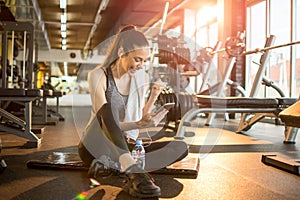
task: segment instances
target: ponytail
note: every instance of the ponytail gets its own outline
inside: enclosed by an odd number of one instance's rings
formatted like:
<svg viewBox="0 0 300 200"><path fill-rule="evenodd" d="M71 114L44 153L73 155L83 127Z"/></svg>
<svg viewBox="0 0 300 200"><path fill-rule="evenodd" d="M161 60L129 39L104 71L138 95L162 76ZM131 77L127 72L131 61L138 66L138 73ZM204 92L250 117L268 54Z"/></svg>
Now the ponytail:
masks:
<svg viewBox="0 0 300 200"><path fill-rule="evenodd" d="M118 53L119 48L123 48L123 50L125 54L130 52L136 49L144 48L145 47L149 47L149 43L147 39L143 33L137 30L136 26L131 24L123 27L122 27L116 35L114 40L111 45L107 53L106 59L104 61L102 66L107 68L108 67L115 63L119 56Z"/></svg>

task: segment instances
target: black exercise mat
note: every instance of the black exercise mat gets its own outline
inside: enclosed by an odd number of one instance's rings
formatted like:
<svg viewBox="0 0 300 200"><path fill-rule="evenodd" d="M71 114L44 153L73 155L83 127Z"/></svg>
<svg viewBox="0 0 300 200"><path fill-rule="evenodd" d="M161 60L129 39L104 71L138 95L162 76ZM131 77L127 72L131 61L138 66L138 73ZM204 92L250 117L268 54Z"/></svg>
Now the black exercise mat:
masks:
<svg viewBox="0 0 300 200"><path fill-rule="evenodd" d="M89 167L84 164L77 153L61 152L54 152L46 156L45 156L35 160L30 160L26 163L28 168L41 169L65 170L83 170L87 171ZM153 174L175 175L180 177L191 178L195 178L197 177L200 165L200 161L199 158L192 158L188 157L167 167L162 169L151 172Z"/></svg>
<svg viewBox="0 0 300 200"><path fill-rule="evenodd" d="M89 167L85 165L84 164L81 160L78 154L74 153L62 152L53 152L53 153L46 156L41 157L38 159L34 160L30 160L26 163L28 168L44 169L48 169L77 170L88 170Z"/></svg>

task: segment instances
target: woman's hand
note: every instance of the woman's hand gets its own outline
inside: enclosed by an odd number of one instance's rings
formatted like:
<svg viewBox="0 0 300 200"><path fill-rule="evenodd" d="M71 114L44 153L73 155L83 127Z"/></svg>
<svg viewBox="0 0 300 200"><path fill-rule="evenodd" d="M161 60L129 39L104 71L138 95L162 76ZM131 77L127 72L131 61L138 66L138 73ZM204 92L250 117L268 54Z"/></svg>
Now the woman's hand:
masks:
<svg viewBox="0 0 300 200"><path fill-rule="evenodd" d="M141 120L137 122L137 124L140 128L144 128L157 126L169 111L166 109L161 109L163 110L157 113L150 113L149 115L149 113L143 116Z"/></svg>
<svg viewBox="0 0 300 200"><path fill-rule="evenodd" d="M143 115L146 116L148 114L150 114L157 99L159 95L166 86L166 83L162 82L161 79L157 79L156 83L155 81L153 86L151 92L151 94L148 100L143 109Z"/></svg>
<svg viewBox="0 0 300 200"><path fill-rule="evenodd" d="M151 97L153 97L154 99L158 99L157 98L162 91L162 90L166 88L166 84L167 83L163 82L160 78L155 81L151 91Z"/></svg>

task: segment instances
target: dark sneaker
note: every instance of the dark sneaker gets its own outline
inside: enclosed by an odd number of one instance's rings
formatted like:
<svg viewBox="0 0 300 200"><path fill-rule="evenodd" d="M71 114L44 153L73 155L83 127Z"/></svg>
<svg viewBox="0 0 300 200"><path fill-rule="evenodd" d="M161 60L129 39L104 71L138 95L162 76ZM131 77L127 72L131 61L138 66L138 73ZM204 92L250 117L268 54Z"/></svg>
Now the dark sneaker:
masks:
<svg viewBox="0 0 300 200"><path fill-rule="evenodd" d="M149 198L158 197L162 194L161 193L160 187L154 184L154 181L152 177L145 171L141 169L136 165L134 165L128 168L125 173L126 179L125 183L123 187L123 190L128 193L132 196L140 198Z"/></svg>
<svg viewBox="0 0 300 200"><path fill-rule="evenodd" d="M88 177L90 178L105 177L109 176L113 174L119 174L120 172L120 165L117 163L111 160L109 157L105 156L102 156L98 159L94 159L88 171Z"/></svg>

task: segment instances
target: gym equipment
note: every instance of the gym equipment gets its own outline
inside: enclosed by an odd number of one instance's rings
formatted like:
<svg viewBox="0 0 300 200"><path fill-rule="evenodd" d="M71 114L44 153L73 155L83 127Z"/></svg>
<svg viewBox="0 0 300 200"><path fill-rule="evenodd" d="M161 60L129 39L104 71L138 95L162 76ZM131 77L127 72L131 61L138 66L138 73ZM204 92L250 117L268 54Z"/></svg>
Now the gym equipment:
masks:
<svg viewBox="0 0 300 200"><path fill-rule="evenodd" d="M214 48L210 48L208 47L201 51L203 55L204 53L204 57L202 57L202 60L208 61L209 65L206 72L204 73L203 82L200 88L200 91L196 94L205 95L203 94L210 95L211 95L219 97L226 96L226 92L227 86L229 86L233 87L233 89L237 90L242 96L246 96L246 92L245 91L241 86L230 79L230 76L236 61L236 56L233 56L229 55L229 59L225 68L223 76L221 81L211 86L204 90L204 87L208 85L208 80L210 76L211 78L211 72L213 60L217 54L217 53L225 51L228 47L227 46L230 45L243 42L244 40L244 33L238 32L236 37L231 37L227 38L225 45L226 47L224 48L219 48L221 47L221 43L219 40L216 44ZM215 118L216 114L214 113L210 113L206 122L206 125L211 125L213 119ZM226 112L225 114L225 119L228 120L229 118L228 114Z"/></svg>
<svg viewBox="0 0 300 200"><path fill-rule="evenodd" d="M203 95L196 95L196 101L199 105L188 111L182 118L178 127L178 131L175 137L177 139L183 139L185 132L185 127L184 123L189 122L192 118L197 116L200 113L267 113L271 115L276 116L283 110L297 101L297 99L289 98L270 98L236 97L214 97Z"/></svg>
<svg viewBox="0 0 300 200"><path fill-rule="evenodd" d="M253 50L245 51L238 51L238 53L233 53L233 55L239 56L243 55L247 55L255 53L263 53L270 50L283 47L290 46L298 44L300 44L300 41L294 41L296 42L292 42L279 45L266 47L264 48L260 48L262 49L258 48ZM233 49L237 47L234 46L230 48L232 48ZM237 46L239 45L238 43Z"/></svg>
<svg viewBox="0 0 300 200"><path fill-rule="evenodd" d="M0 115L7 120L5 123L0 123L0 130L8 132L24 138L29 140L25 146L32 147L37 147L41 144L41 139L36 136L32 131L31 124L32 126L32 115L31 117L32 109L32 102L38 98L42 97L42 91L38 89L20 89L4 88L0 88L0 101L19 101L25 104L24 116L24 120L23 120L16 116L8 112L4 109L0 108Z"/></svg>
<svg viewBox="0 0 300 200"><path fill-rule="evenodd" d="M236 37L228 37L225 42L225 47L216 49L211 47L207 47L203 48L201 52L203 55L202 54L202 59L207 60L209 60L211 56L222 52L226 52L229 57L237 57L241 55L244 51L245 47L245 32L238 32Z"/></svg>
<svg viewBox="0 0 300 200"><path fill-rule="evenodd" d="M63 152L53 152L53 153L35 160L30 160L26 163L28 168L39 169L43 169L64 170L77 170L88 171L89 166L84 165L77 153ZM199 172L200 162L199 158L186 158L173 164L165 168L151 172L149 173L155 174L174 175L183 178L197 178L198 172Z"/></svg>
<svg viewBox="0 0 300 200"><path fill-rule="evenodd" d="M216 53L212 54L211 52L215 52L219 50L222 44L219 40L214 47L214 48L207 47L202 49L200 52L200 54L197 58L202 64L203 62L203 76L202 83L200 87L199 92L200 92L204 91L205 87L210 87L208 88L215 87L210 85L209 84L209 79L211 76L212 71L211 71L213 68L213 61L216 57L217 55Z"/></svg>
<svg viewBox="0 0 300 200"><path fill-rule="evenodd" d="M23 45L24 51L23 60L22 79L24 80L26 79L26 88L33 89L33 53L34 41L33 37L34 33L34 28L32 24L28 22L15 22L1 21L0 24L3 30L2 33L2 82L2 88L8 88L8 83L6 75L8 55L7 49L8 45L8 37L10 32L13 32L15 36L16 35L18 34L15 32L21 33L22 31L23 35L19 34L18 35L18 36L23 37L24 42ZM27 79L25 74L27 70ZM22 84L21 88L25 88Z"/></svg>
<svg viewBox="0 0 300 200"><path fill-rule="evenodd" d="M228 37L225 43L225 46L226 47L215 50L214 51L211 47L207 47L203 49L207 51L207 56L213 55L218 53L226 51L227 54L232 57L237 57L251 54L258 53L263 53L270 50L278 48L300 44L300 41L296 41L288 43L278 45L274 46L269 46L262 48L258 48L251 50L245 51L245 43L244 39L238 36L236 37Z"/></svg>
<svg viewBox="0 0 300 200"><path fill-rule="evenodd" d="M52 115L59 118L57 119L60 121L64 121L64 117L59 113L59 98L62 97L63 93L63 92L57 90L47 89L43 88L43 90L47 90L50 92L44 97L43 98L42 105L43 121L47 124L51 123L52 124L56 124L55 119L52 117L50 116ZM47 99L50 98L56 98L56 105L54 110L48 108L47 103Z"/></svg>
<svg viewBox="0 0 300 200"><path fill-rule="evenodd" d="M19 84L19 88L27 88L31 89L36 86L36 82L35 75L39 68L37 64L33 64L33 52L34 44L33 37L34 31L32 23L18 22L6 22L4 21L0 23L4 30L2 36L3 36L2 51L2 66L7 66L2 68L2 88L7 88L12 86L7 83L7 75L10 75L12 78L12 73L18 70L17 74L13 74L15 78L16 76L20 80ZM12 65L9 73L3 73L9 69L7 58L7 51L8 37L11 33L12 46L17 43L23 48L22 63L22 70L19 69L19 67L15 67ZM41 109L42 116L41 120L34 120L35 122L39 122L39 124L56 124L47 120L47 103L46 105L47 98L58 98L62 96L61 92L55 92L48 90L44 90L43 94ZM58 109L59 104L57 102L56 112L52 111L53 114L60 115L58 113L59 107ZM12 48L12 55L14 54L15 48ZM65 119L61 116L58 117L62 120ZM15 40L18 41L20 42L15 42ZM23 103L22 101L18 103ZM35 112L36 107L34 107ZM23 41L23 44L20 43Z"/></svg>
<svg viewBox="0 0 300 200"><path fill-rule="evenodd" d="M56 125L58 121L64 121L64 117L59 113L59 99L62 95L62 92L58 91L54 91L49 89L41 88L42 92L43 95L39 98L35 99L32 105L32 125ZM17 116L23 116L23 112L21 111L25 108L24 102L16 101L7 101L4 106L1 107ZM47 101L50 98L56 98L56 105L54 109L55 110L48 108Z"/></svg>
<svg viewBox="0 0 300 200"><path fill-rule="evenodd" d="M44 82L41 88L44 89L48 89L53 91L53 96L51 97L56 98L56 104L54 109L50 109L50 108L47 109L48 115L50 115L51 117L51 115L55 116L59 118L59 121L64 121L65 119L60 113L59 109L60 105L59 107L59 101L60 97L62 97L65 93L66 92L61 92L61 91L56 89L56 86L50 85L52 84L48 81L44 81Z"/></svg>
<svg viewBox="0 0 300 200"><path fill-rule="evenodd" d="M172 88L170 91L166 90L162 92L162 93L158 98L158 104L162 105L166 103L173 102L175 103L175 107L170 110L167 116L167 121L164 126L165 127L161 130L161 134L155 134L164 136L169 135L166 129L173 129L177 130L176 125L179 123L175 123L175 128L168 123L175 121L176 122L181 117L179 104L178 99L181 90L186 88L186 84L188 81L187 76L181 76L180 72L179 65L186 65L190 64L190 51L188 48L184 48L183 46L185 42L181 38L177 38L173 37L170 38L165 35L159 35L153 42L157 43L158 49L158 54L153 55L157 57L160 64L167 64L168 66L165 71L165 75L168 75L167 80L169 87ZM172 134L172 138L174 136L174 132L170 132Z"/></svg>
<svg viewBox="0 0 300 200"><path fill-rule="evenodd" d="M300 128L300 101L297 101L297 102L285 110L280 113L279 112L279 116L284 123L288 126L296 127Z"/></svg>
<svg viewBox="0 0 300 200"><path fill-rule="evenodd" d="M224 69L225 74L223 76L221 81L214 85L210 86L209 83L209 79L211 75L213 66L213 61L217 54L218 53L212 53L205 51L209 48L203 48L206 50L202 50L202 57L200 53L197 59L203 66L202 68L207 70L203 74L203 79L199 94L206 94L218 96L225 96L226 86L228 85L232 86L240 92L245 97L245 92L243 88L231 80L230 79L230 75L237 57L230 57L225 70ZM159 100L159 104L161 105L168 102L175 102L176 106L172 109L170 111L167 116L167 122L164 127L164 130L168 128L172 129L176 132L178 128L179 121L184 114L190 109L197 105L193 102L194 94L190 94L179 92L176 89L175 92L171 91L165 91L160 95ZM161 45L166 46L172 43L173 40L168 42L168 38L164 36L160 36ZM208 49L212 52L218 52L221 46L221 42L218 41L214 48ZM215 115L214 113L210 113L206 124L210 126ZM238 33L239 42L243 39L244 35L240 33ZM175 128L169 125L170 122L175 122ZM227 114L224 115L227 120L229 118ZM167 58L171 60L171 55ZM172 77L176 77L175 73ZM203 89L208 86L208 89ZM194 134L188 134L191 136ZM177 77L176 81L179 79Z"/></svg>
<svg viewBox="0 0 300 200"><path fill-rule="evenodd" d="M244 38L242 33L238 33L237 37L227 39L224 49L219 49L220 44L217 43L215 48L210 52L205 54L204 60L208 60L218 53L218 52L226 50L226 52L231 50L230 54L235 56L230 57L228 64L224 70L225 74L223 76L222 82L218 83L210 88L198 94L208 94L218 97L222 97L226 96L225 93L226 85L229 83L235 86L236 89L245 97L246 95L244 89L239 86L234 85L234 82L229 79L232 70L235 62L236 57L242 50L245 46L243 44ZM271 35L266 41L265 48L263 48L265 51L261 58L260 63L259 69L257 73L250 93L250 97L255 97L261 83L262 81L264 85L274 88L282 96L280 97L284 97L284 92L271 80L263 76L266 67L269 59L269 53L268 49L271 49L275 47L270 48L274 41L276 37ZM256 112L254 116L249 117L249 113L242 112L242 116L237 132L249 130L251 126L263 118L269 116L273 117L278 118L278 116L268 112L264 113ZM176 94L174 99L179 99L180 111L184 110L185 104L180 101L180 94ZM210 112L209 116L207 120L206 125L210 125L216 113ZM291 132L295 131L290 128L286 129L286 135L295 135ZM165 37L162 43L166 46L167 40ZM285 142L293 141L285 137ZM179 127L177 123L175 126L175 130ZM207 74L204 78L204 82L206 80ZM183 115L187 112L186 111L182 113L180 114ZM174 120L178 123L178 118ZM170 59L173 56L169 56ZM228 118L226 114L225 117ZM195 105L191 105L192 107ZM176 108L178 109L178 105ZM179 113L177 109L177 113Z"/></svg>
<svg viewBox="0 0 300 200"><path fill-rule="evenodd" d="M262 48L258 48L251 50L245 51L245 41L239 37L228 37L225 43L225 47L221 49L215 51L211 51L210 54L213 54L221 52L226 51L227 54L233 57L237 57L251 54L258 53L263 53L270 50L278 48L300 44L300 41L296 41L279 45L273 46L269 46Z"/></svg>
<svg viewBox="0 0 300 200"><path fill-rule="evenodd" d="M265 69L266 69L270 54L267 50L262 56L260 60L259 68L252 86L251 91L249 96L251 97L255 97L261 84L261 83L266 86L271 87L277 91L280 95L281 97L285 97L284 92L271 80L264 76ZM237 132L245 131L250 129L252 125L256 123L256 122L269 115L268 113L257 113L253 115L255 116L249 116L249 114L245 113L243 113L241 118ZM223 83L223 85L219 86L218 85L219 90L226 87L225 81L227 78L227 82L231 81L229 78L232 68L231 63L232 65L234 64L229 62L230 64L228 65L225 71L225 75ZM231 39L227 40L227 44L226 44L224 49L227 49L227 52L230 48L229 49L228 45L233 45L236 43L239 44L240 41L242 41L241 35L239 33L237 34L241 36L239 40L237 36L235 39ZM265 46L265 50L273 44L275 40L275 36L271 35L266 41ZM243 88L237 86L236 88L244 97L246 96L245 92ZM207 121L205 125L209 125L212 123L211 116L213 116L216 114L210 114L210 116ZM234 46L238 46L242 47L245 45L236 45ZM220 96L220 93L217 93L217 96ZM241 52L241 49L236 51ZM207 91L204 92L207 93ZM236 57L231 57L234 58ZM202 94L204 93L199 93Z"/></svg>
<svg viewBox="0 0 300 200"><path fill-rule="evenodd" d="M256 97L257 94L261 84L263 83L264 85L269 86L273 88L283 97L285 96L283 91L275 84L270 80L264 76L265 70L266 70L270 55L270 51L266 51L262 55L260 61L259 67L253 82L249 96L250 97ZM258 113L252 116L246 113L243 113L238 127L237 132L240 132L249 130L253 124L254 124L263 118L269 115L267 114L269 113ZM270 35L266 40L264 49L267 49L272 46L275 40L275 36L274 35ZM277 115L276 118L278 118Z"/></svg>
<svg viewBox="0 0 300 200"><path fill-rule="evenodd" d="M286 156L274 154L275 155L262 155L262 159L261 160L264 164L278 168L291 173L293 174L300 175L300 169L299 158L298 160L292 159Z"/></svg>
<svg viewBox="0 0 300 200"><path fill-rule="evenodd" d="M26 146L31 147L38 147L41 143L41 139L36 136L32 131L32 102L42 97L43 93L41 90L33 88L33 62L32 64L33 56L33 47L34 42L33 38L34 32L33 24L28 22L13 22L1 21L0 25L2 28L2 58L1 62L2 68L2 84L0 90L0 102L5 101L10 102L10 101L23 103L25 107L24 110L24 119L19 118L6 110L2 107L0 107L0 115L1 116L0 130L28 139ZM26 84L20 86L20 88L9 88L7 73L8 65L8 36L12 36L13 44L17 43L16 39L25 41L22 47L24 50L25 58L23 61L23 65L27 67L23 69L22 74L28 73L26 75ZM11 77L13 74L13 68L11 68ZM11 54L14 54L13 49ZM25 81L25 74L23 77Z"/></svg>
<svg viewBox="0 0 300 200"><path fill-rule="evenodd" d="M54 108L55 109L47 108L46 109L47 114L48 118L50 116L54 116L58 118L60 122L65 120L64 116L60 113L59 109L60 107L59 102L59 98L63 96L63 92L57 90L53 90L53 93L52 98L56 98L56 104Z"/></svg>
<svg viewBox="0 0 300 200"><path fill-rule="evenodd" d="M190 61L190 50L187 48L183 48L184 41L180 40L180 38L170 38L165 35L159 35L156 41L158 43L159 49L159 53L156 55L159 59L159 63L162 64L167 64L174 61L178 64L188 64Z"/></svg>
<svg viewBox="0 0 300 200"><path fill-rule="evenodd" d="M36 113L34 115L36 118L37 116L39 120L34 120L34 124L37 125L55 125L57 124L57 120L50 120L48 119L47 108L47 99L49 98L53 98L53 90L45 89L43 89L43 92L44 94L40 100L39 103L41 103L41 105L35 106L34 105L33 109ZM39 115L38 113L39 111Z"/></svg>
<svg viewBox="0 0 300 200"><path fill-rule="evenodd" d="M274 99L264 98L255 98L256 93L263 78L263 73L265 69L267 61L269 58L269 51L265 51L261 58L261 64L257 74L256 75L253 86L251 90L250 97L244 97L240 98L236 97L227 98L215 97L196 95L198 106L199 107L195 107L186 113L182 118L178 127L178 131L175 137L182 139L184 136L184 131L185 127L184 123L188 122L199 113L224 113L228 112L235 113L243 113L237 132L244 130L248 130L255 123L264 117L269 116L278 118L278 114L283 110L294 103L297 99L289 98L278 98ZM294 137L295 133L291 128L287 128L285 132L285 143L294 142ZM271 46L276 36L270 36L266 42L266 47ZM246 116L250 113L255 113L254 117L246 119Z"/></svg>
<svg viewBox="0 0 300 200"><path fill-rule="evenodd" d="M298 155L292 152L287 152L286 155L280 154L262 155L262 159L261 160L264 164L272 166L283 170L297 175L300 175L300 159ZM279 115L280 119L284 122L286 126L292 127L296 128L292 135L288 136L293 138L291 140L295 141L296 133L297 135L298 128L300 128L300 102L298 99L298 101L286 109L279 113Z"/></svg>
<svg viewBox="0 0 300 200"><path fill-rule="evenodd" d="M218 84L217 90L215 96L219 97L226 96L226 87L229 83L233 84L233 81L229 79L232 72L234 65L236 61L236 57L232 56L230 56L226 68L225 67L224 73L222 77L222 81ZM230 38L226 41L225 45L229 43L229 44L233 43L237 41L243 41L244 39L244 34L239 32L238 32L236 37L232 39ZM216 113L210 113L207 120L206 125L210 125L215 117L216 115ZM240 87L241 94L244 96L245 95L245 91ZM225 119L227 120L229 119L228 114L225 113ZM200 93L201 95L201 92ZM212 93L211 94L212 96Z"/></svg>

